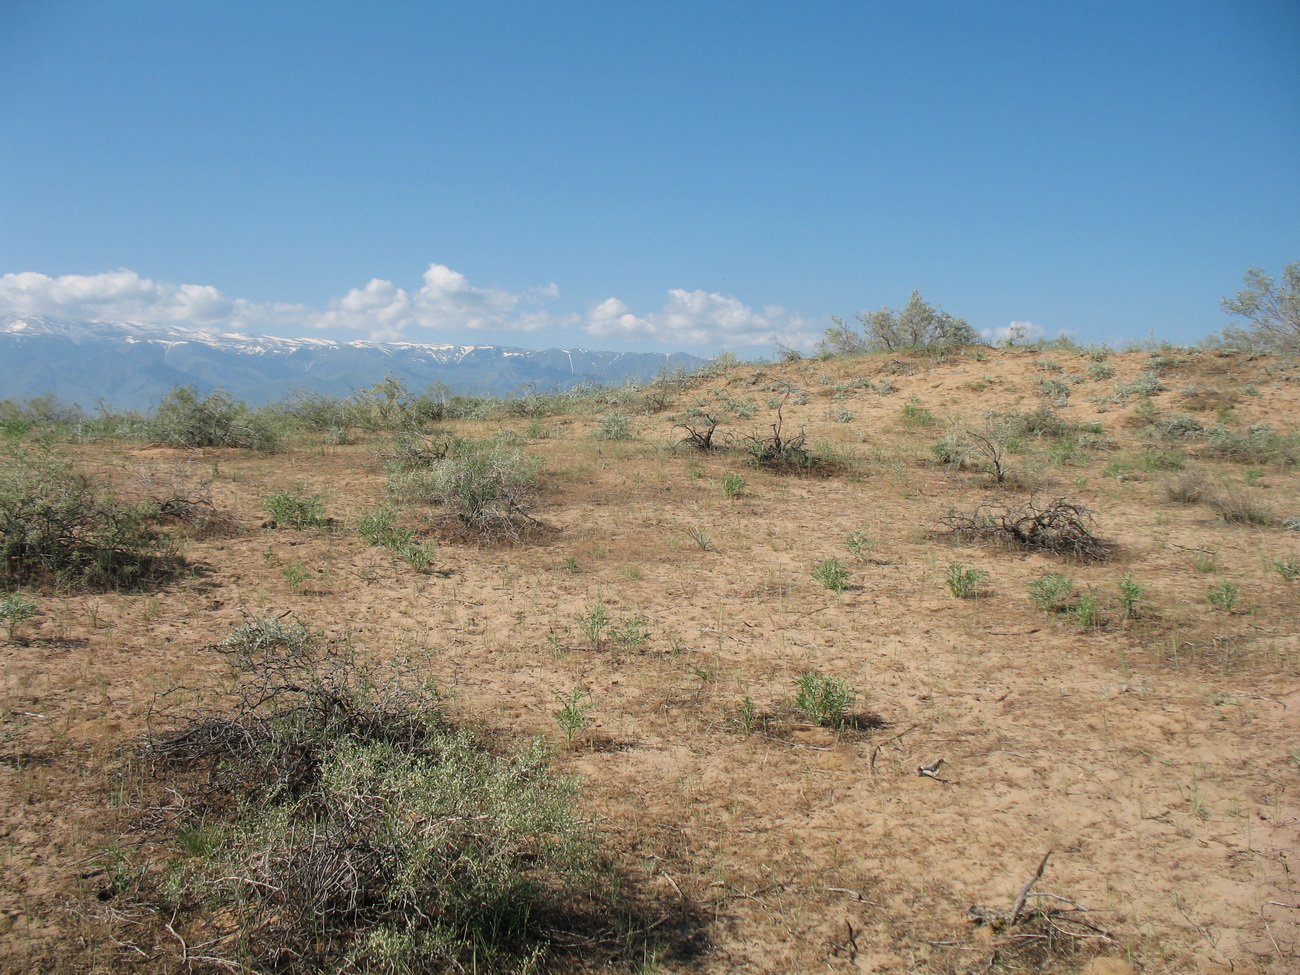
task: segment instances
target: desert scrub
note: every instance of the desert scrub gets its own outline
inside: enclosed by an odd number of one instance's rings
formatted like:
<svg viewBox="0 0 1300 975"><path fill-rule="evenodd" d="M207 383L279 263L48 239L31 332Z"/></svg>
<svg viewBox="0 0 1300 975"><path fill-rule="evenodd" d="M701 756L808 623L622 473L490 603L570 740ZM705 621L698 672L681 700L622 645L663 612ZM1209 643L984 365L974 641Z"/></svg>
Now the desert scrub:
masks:
<svg viewBox="0 0 1300 975"><path fill-rule="evenodd" d="M594 434L597 439L609 441L619 441L629 439L631 435L630 418L629 414L621 410L615 410L604 416Z"/></svg>
<svg viewBox="0 0 1300 975"><path fill-rule="evenodd" d="M813 578L826 588L838 593L845 591L848 587L849 573L847 569L839 559L831 558L818 563L813 568L811 573Z"/></svg>
<svg viewBox="0 0 1300 975"><path fill-rule="evenodd" d="M972 541L998 542L1031 550L1046 551L1084 561L1104 561L1110 553L1110 545L1093 534L1094 515L1087 507L1064 498L1059 498L1045 504L1032 500L1018 504L1006 503L988 503L979 505L971 512L952 512L941 521L951 534Z"/></svg>
<svg viewBox="0 0 1300 975"><path fill-rule="evenodd" d="M390 476L388 489L391 496L400 502L438 504L464 525L484 535L518 536L530 519L527 512L536 504L541 460L515 448L487 441L460 440L450 445L446 456L432 460L426 468L398 472Z"/></svg>
<svg viewBox="0 0 1300 975"><path fill-rule="evenodd" d="M809 671L800 674L795 682L796 690L793 706L812 722L823 727L843 729L852 717L852 709L857 697L856 689L846 681L836 678L828 677Z"/></svg>
<svg viewBox="0 0 1300 975"><path fill-rule="evenodd" d="M509 752L488 747L471 734L448 723L433 688L364 664L345 642L330 641L298 624L269 619L252 619L214 649L226 657L234 677L233 706L180 716L175 727L148 740L148 758L161 787L188 800L173 809L178 837L205 828L205 853L164 891L167 910L216 939L207 950L232 969L289 972L351 971L412 973L529 968L551 952L584 912L610 895L592 827L577 815L575 782L550 770L550 749L538 739Z"/></svg>
<svg viewBox="0 0 1300 975"><path fill-rule="evenodd" d="M147 426L148 433L156 440L182 448L231 447L270 451L280 448L280 438L273 422L266 414L252 412L243 402L234 399L221 389L201 398L194 386L180 386L170 391L159 404Z"/></svg>
<svg viewBox="0 0 1300 975"><path fill-rule="evenodd" d="M330 520L326 517L323 499L318 495L308 494L303 484L280 490L266 497L263 502L264 509L272 516L268 527L301 529L311 527L320 527L328 525Z"/></svg>
<svg viewBox="0 0 1300 975"><path fill-rule="evenodd" d="M160 513L151 502L126 503L107 485L88 476L69 459L43 449L32 450L14 447L0 451L0 581L9 583L40 582L113 587L137 585L172 574L181 564L173 541L156 529Z"/></svg>
<svg viewBox="0 0 1300 975"><path fill-rule="evenodd" d="M726 497L733 500L741 496L746 488L747 483L743 476L733 472L725 475L722 480L722 485L723 491Z"/></svg>

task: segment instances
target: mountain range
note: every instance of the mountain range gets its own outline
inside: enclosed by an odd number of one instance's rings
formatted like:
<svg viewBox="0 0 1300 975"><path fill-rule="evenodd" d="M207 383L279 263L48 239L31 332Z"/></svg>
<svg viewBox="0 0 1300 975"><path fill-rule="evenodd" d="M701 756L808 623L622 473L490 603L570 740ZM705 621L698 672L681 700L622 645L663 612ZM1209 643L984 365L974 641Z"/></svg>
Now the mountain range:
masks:
<svg viewBox="0 0 1300 975"><path fill-rule="evenodd" d="M413 392L440 383L460 394L503 396L530 387L541 391L564 390L581 383L611 384L648 381L666 370L699 367L703 360L684 353L627 353L564 349L530 350L498 346L341 341L313 338L289 338L136 322L66 322L31 316L0 318L0 399L19 401L51 394L61 403L89 409L101 403L118 410L148 410L176 385L193 385L202 395L220 388L254 406L277 401L296 391L312 391L339 397L392 376L400 377Z"/></svg>

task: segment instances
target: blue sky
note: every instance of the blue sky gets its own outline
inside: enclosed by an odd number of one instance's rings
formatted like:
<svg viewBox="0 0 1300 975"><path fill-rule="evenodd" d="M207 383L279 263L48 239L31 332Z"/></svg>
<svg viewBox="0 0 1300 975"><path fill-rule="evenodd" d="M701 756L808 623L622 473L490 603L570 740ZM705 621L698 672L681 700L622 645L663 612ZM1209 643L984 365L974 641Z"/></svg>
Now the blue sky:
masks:
<svg viewBox="0 0 1300 975"><path fill-rule="evenodd" d="M1300 8L1293 0L1214 2L616 2L246 2L7 0L0 7L0 314L161 321L286 335L761 354L777 341L809 348L835 314L905 303L912 290L991 335L1015 322L1093 342L1155 337L1193 342L1228 322L1217 306L1253 264L1276 273L1300 255Z"/></svg>

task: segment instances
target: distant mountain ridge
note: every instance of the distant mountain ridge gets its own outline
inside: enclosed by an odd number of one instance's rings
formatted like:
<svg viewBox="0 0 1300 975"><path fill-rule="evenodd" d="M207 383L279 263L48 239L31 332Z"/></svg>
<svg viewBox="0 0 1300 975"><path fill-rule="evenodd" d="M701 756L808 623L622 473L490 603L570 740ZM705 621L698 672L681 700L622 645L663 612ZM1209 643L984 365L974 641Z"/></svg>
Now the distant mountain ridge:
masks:
<svg viewBox="0 0 1300 975"><path fill-rule="evenodd" d="M291 338L135 322L67 322L29 316L0 318L0 399L23 400L52 393L60 402L89 409L102 402L120 410L151 408L175 385L193 385L203 394L219 387L254 406L276 401L300 389L341 397L392 375L401 378L413 392L441 382L455 393L502 396L528 386L544 391L567 389L581 383L646 382L668 369L699 367L703 360L684 353L626 353L565 349L530 350L500 346L342 341L314 338Z"/></svg>

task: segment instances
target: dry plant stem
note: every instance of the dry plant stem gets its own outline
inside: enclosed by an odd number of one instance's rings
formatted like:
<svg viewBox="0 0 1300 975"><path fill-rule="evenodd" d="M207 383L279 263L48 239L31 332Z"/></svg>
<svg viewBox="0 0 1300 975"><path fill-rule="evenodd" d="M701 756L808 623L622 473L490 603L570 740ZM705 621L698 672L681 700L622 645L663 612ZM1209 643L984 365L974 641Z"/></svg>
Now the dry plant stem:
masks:
<svg viewBox="0 0 1300 975"><path fill-rule="evenodd" d="M1009 918L1009 924L1014 925L1017 921L1032 888L1041 878L1052 852L1050 849L1045 853L1034 874L1021 890L1016 900Z"/></svg>

